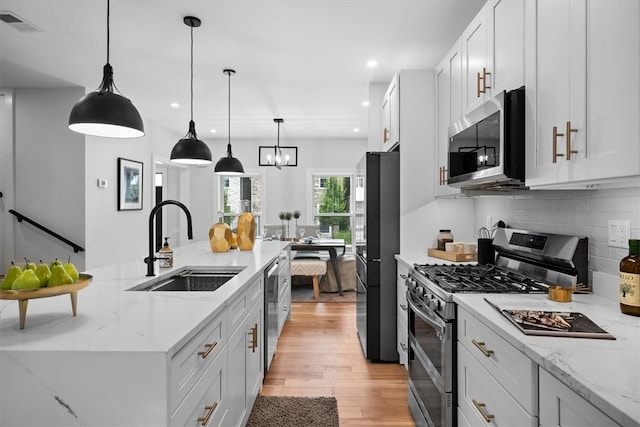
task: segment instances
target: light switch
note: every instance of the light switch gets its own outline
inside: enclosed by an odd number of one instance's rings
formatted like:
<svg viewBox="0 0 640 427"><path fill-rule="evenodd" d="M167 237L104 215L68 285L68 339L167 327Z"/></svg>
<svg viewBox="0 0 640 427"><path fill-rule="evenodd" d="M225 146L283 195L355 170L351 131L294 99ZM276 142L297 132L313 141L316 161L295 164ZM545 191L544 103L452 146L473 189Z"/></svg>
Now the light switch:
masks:
<svg viewBox="0 0 640 427"><path fill-rule="evenodd" d="M105 179L99 179L98 178L97 183L98 188L107 188L108 184L108 181Z"/></svg>

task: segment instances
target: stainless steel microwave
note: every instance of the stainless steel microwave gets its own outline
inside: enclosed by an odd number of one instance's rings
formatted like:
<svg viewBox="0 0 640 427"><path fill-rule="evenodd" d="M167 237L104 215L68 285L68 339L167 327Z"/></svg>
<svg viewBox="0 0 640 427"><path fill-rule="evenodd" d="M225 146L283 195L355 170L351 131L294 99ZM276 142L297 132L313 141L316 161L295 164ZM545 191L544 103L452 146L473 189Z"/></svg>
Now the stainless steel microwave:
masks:
<svg viewBox="0 0 640 427"><path fill-rule="evenodd" d="M492 98L449 127L448 162L448 185L468 190L481 189L511 189L524 188L525 170L525 89L523 87L510 91L502 91Z"/></svg>

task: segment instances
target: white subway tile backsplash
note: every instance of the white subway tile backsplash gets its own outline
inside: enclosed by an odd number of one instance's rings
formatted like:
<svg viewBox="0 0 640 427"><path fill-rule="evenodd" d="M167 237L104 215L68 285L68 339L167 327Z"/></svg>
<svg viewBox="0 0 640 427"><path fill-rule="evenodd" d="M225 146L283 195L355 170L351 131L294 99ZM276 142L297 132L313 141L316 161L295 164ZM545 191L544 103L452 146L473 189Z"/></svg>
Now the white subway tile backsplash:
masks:
<svg viewBox="0 0 640 427"><path fill-rule="evenodd" d="M574 191L531 191L512 196L481 197L475 199L475 223L477 228L485 225L486 215L491 215L495 221L502 218L509 227L554 233L576 235L589 238L589 268L591 272L598 271L617 276L620 259L628 254L625 249L608 247L608 220L613 219L630 220L631 238L640 238L640 187L633 188Z"/></svg>

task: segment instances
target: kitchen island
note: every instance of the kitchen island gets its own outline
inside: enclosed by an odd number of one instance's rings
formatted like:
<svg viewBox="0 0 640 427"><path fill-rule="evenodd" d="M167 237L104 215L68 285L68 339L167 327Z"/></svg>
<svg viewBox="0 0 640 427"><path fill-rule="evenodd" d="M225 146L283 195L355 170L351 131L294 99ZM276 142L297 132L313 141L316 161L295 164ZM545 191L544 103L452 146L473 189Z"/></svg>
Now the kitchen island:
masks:
<svg viewBox="0 0 640 427"><path fill-rule="evenodd" d="M174 268L156 270L156 275L168 276L187 267L231 267L242 271L214 292L149 292L128 290L149 280L142 259L87 271L94 279L89 286L78 293L78 316L72 318L68 296L60 296L32 301L29 305L24 330L19 329L18 307L16 301L0 300L0 425L156 425L181 424L189 392L205 385L198 379L211 375L213 383L221 387L227 383L227 350L231 352L234 329L250 324L250 331L240 331L242 338L237 348L246 349L245 338L254 341L253 352L261 355L262 332L258 332L263 314L263 270L277 258L288 243L257 241L253 250L212 253L208 241L200 241L174 249ZM209 346L212 354L183 357L183 349L188 349L202 339L208 342L216 338ZM189 369L183 367L206 358L207 362ZM210 371L219 365L218 378ZM262 367L262 357L254 356ZM229 371L234 361L229 358Z"/></svg>

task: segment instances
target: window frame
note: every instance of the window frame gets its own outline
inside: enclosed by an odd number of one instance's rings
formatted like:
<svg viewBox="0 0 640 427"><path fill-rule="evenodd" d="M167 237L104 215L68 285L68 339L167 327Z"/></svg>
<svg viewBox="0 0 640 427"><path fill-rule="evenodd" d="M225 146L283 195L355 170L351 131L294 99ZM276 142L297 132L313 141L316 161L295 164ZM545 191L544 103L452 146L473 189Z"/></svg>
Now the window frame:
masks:
<svg viewBox="0 0 640 427"><path fill-rule="evenodd" d="M214 214L217 222L219 221L220 213L222 213L223 220L229 217L237 219L242 213L242 210L237 213L231 212L224 212L224 191L226 187L224 186L225 178L260 178L260 201L261 211L257 212L251 211L256 220L256 234L259 235L262 224L262 217L265 213L266 208L264 196L266 192L266 178L264 174L260 172L254 172L248 171L241 175L237 175L215 174L215 184L218 192L217 203L217 208ZM235 221L231 221L232 224Z"/></svg>

